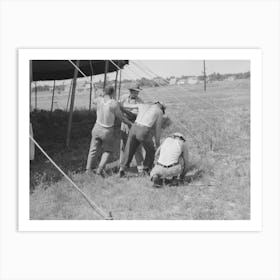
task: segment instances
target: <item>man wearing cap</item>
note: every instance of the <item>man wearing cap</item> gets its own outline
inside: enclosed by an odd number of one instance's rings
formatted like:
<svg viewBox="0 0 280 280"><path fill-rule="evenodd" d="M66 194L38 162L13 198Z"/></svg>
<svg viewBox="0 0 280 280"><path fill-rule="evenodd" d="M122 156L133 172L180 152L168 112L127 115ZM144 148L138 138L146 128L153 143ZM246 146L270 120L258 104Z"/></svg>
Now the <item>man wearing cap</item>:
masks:
<svg viewBox="0 0 280 280"><path fill-rule="evenodd" d="M132 159L139 145L142 144L144 148L146 153L144 161L143 166L144 171L148 171L152 168L154 160L155 152L155 147L158 148L160 144L161 129L162 127L163 115L165 112L165 106L159 102L149 104L139 104L129 106L132 108L138 107L138 114L136 119L129 132L129 133L122 161L120 164L120 172L119 174L122 178L125 174L125 169L129 167ZM155 138L155 145L154 144L152 137L153 137L153 131Z"/></svg>
<svg viewBox="0 0 280 280"><path fill-rule="evenodd" d="M133 87L129 88L129 94L122 95L120 99L121 110L122 108L127 115L129 111L128 119L129 119L134 122L137 116L138 112L138 108L130 108L129 105L132 104L142 104L144 103L140 97L139 99L139 93L141 90L139 86L137 87ZM129 132L129 127L126 123L122 122L121 125L121 136L120 157L120 162L122 162L125 148ZM143 162L142 145L141 145L136 149L135 156L134 155L137 166L137 169L139 173L143 172Z"/></svg>
<svg viewBox="0 0 280 280"><path fill-rule="evenodd" d="M185 137L180 133L175 133L165 139L157 150L156 153L156 157L159 156L156 164L152 170L150 174L151 179L154 187L161 187L163 179L170 178L174 180L170 183L175 184L179 181L174 182L180 175L180 179L183 179L186 173L188 164L188 149L186 143ZM180 163L180 159L182 159L184 163Z"/></svg>
<svg viewBox="0 0 280 280"><path fill-rule="evenodd" d="M87 173L88 172L97 167L96 174L103 175L103 171L108 161L110 155L113 151L114 143L114 126L115 118L119 118L123 122L130 126L132 125L132 122L121 112L119 104L116 100L114 100L115 95L115 91L113 87L109 87L105 89L104 97L99 97L95 99L96 111L97 118L94 126L92 130L92 137L89 150L86 168ZM99 164L97 168L99 156L101 155L101 159Z"/></svg>

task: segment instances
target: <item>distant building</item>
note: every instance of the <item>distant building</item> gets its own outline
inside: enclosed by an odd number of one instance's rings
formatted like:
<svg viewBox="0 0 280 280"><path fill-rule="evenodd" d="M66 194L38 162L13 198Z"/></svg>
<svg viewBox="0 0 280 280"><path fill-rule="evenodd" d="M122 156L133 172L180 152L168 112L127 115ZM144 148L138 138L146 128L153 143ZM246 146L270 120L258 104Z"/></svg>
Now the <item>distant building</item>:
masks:
<svg viewBox="0 0 280 280"><path fill-rule="evenodd" d="M187 80L187 84L192 85L194 85L198 83L199 82L198 77L194 76L195 77L189 77Z"/></svg>
<svg viewBox="0 0 280 280"><path fill-rule="evenodd" d="M177 85L183 85L187 83L187 80L185 79L180 79L178 80L177 81Z"/></svg>
<svg viewBox="0 0 280 280"><path fill-rule="evenodd" d="M176 80L178 79L174 78L171 78L169 82L169 85L175 85L176 84Z"/></svg>
<svg viewBox="0 0 280 280"><path fill-rule="evenodd" d="M237 80L235 79L237 78L233 75L229 76L226 78L226 80L231 81Z"/></svg>

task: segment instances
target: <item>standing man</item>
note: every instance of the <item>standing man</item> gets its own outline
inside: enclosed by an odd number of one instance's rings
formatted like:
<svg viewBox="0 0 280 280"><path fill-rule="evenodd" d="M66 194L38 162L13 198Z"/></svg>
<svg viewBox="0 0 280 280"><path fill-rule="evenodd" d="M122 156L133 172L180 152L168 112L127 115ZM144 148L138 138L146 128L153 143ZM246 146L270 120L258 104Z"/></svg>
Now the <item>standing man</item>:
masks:
<svg viewBox="0 0 280 280"><path fill-rule="evenodd" d="M161 187L163 179L167 178L171 178L173 182L170 183L172 184L176 183L177 185L178 181L174 182L180 175L180 180L184 178L187 171L188 161L188 149L184 135L180 133L175 133L165 139L156 152L156 156L160 155L159 156L158 160L151 172L150 175L154 187ZM180 163L180 158L183 158L183 163Z"/></svg>
<svg viewBox="0 0 280 280"><path fill-rule="evenodd" d="M115 93L114 87L109 87L105 89L104 97L98 97L95 102L97 115L96 122L92 130L92 137L89 150L87 162L86 171L89 172L94 168L96 168L98 159L101 154L101 159L97 168L96 174L103 175L103 171L108 161L110 155L113 151L114 143L114 123L116 117L129 126L133 123L127 119L123 114L120 109L119 103L115 100L114 101Z"/></svg>
<svg viewBox="0 0 280 280"><path fill-rule="evenodd" d="M122 178L125 174L125 169L129 167L132 159L139 145L142 144L146 152L145 159L143 164L143 168L146 172L150 171L153 165L155 153L155 148L153 140L153 131L154 129L155 143L157 149L160 144L161 129L162 127L163 115L165 112L166 107L159 102L151 104L138 104L138 114L136 119L129 132L129 133L122 161L120 164L120 172L119 174Z"/></svg>
<svg viewBox="0 0 280 280"><path fill-rule="evenodd" d="M128 117L131 121L135 121L136 118L138 113L138 108L130 108L128 107L132 104L143 104L143 102L141 98L139 98L139 93L141 90L139 86L135 87L129 88L130 93L125 95L121 95L120 102L121 108L124 108L125 110L130 112L130 117ZM121 135L120 156L120 162L124 161L123 160L124 152L129 132L129 127L126 123L122 122L121 125ZM143 171L143 162L142 145L138 145L140 146L136 149L135 155L135 159L137 166L138 173L142 173Z"/></svg>

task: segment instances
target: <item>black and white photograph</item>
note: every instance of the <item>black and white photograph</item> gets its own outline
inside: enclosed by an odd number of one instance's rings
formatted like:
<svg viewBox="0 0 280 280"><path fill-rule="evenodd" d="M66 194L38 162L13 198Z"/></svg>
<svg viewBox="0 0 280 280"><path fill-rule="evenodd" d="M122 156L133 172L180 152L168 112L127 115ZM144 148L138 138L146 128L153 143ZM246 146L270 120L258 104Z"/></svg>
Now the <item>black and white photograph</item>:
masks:
<svg viewBox="0 0 280 280"><path fill-rule="evenodd" d="M250 220L251 185L250 180L250 144L251 64L249 59L210 59L192 60L188 59L148 60L75 60L29 60L30 152L30 169L29 210L30 220L214 220Z"/></svg>
<svg viewBox="0 0 280 280"><path fill-rule="evenodd" d="M235 280L280 280L280 233L279 212L280 124L280 0L148 0L56 0L0 0L0 237L0 279L11 280L153 280Z"/></svg>

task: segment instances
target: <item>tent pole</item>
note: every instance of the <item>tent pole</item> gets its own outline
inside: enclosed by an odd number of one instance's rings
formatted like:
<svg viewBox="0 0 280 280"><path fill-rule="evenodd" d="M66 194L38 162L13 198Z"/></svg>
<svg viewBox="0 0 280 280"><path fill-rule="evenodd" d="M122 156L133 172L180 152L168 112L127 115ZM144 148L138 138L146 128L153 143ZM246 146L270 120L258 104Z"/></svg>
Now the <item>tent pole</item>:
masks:
<svg viewBox="0 0 280 280"><path fill-rule="evenodd" d="M118 96L117 92L117 88L118 74L118 70L116 70L115 84L115 94L117 101L119 99Z"/></svg>
<svg viewBox="0 0 280 280"><path fill-rule="evenodd" d="M121 78L122 71L120 68L120 77L119 86L118 97L118 101L120 98L121 86L122 76Z"/></svg>
<svg viewBox="0 0 280 280"><path fill-rule="evenodd" d="M204 91L206 91L206 80L207 78L206 73L205 60L203 60L203 68L204 82Z"/></svg>
<svg viewBox="0 0 280 280"><path fill-rule="evenodd" d="M105 60L105 64L104 79L104 83L103 88L105 91L107 79L107 74L108 70L109 62L108 60Z"/></svg>
<svg viewBox="0 0 280 280"><path fill-rule="evenodd" d="M66 146L68 149L70 146L70 137L71 133L72 121L74 105L75 95L76 85L78 73L78 69L76 68L75 67L74 73L72 89L71 100L70 105L70 109L68 123L67 131ZM76 62L76 66L79 67L80 61L81 60L77 60Z"/></svg>
<svg viewBox="0 0 280 280"><path fill-rule="evenodd" d="M91 74L90 81L90 88L89 103L89 113L91 111L91 107L92 97L92 80L93 76Z"/></svg>
<svg viewBox="0 0 280 280"><path fill-rule="evenodd" d="M53 110L53 108L54 97L55 89L55 81L54 79L53 90L52 96L51 109L51 114Z"/></svg>
<svg viewBox="0 0 280 280"><path fill-rule="evenodd" d="M90 84L90 89L89 104L89 114L91 110L92 94L92 87L93 89L92 84L94 72L93 71L92 61L90 60L89 62L91 71Z"/></svg>
<svg viewBox="0 0 280 280"><path fill-rule="evenodd" d="M68 98L67 100L66 113L68 110L69 101L70 97L73 83L73 79L72 79L70 84Z"/></svg>
<svg viewBox="0 0 280 280"><path fill-rule="evenodd" d="M31 99L32 95L32 89L33 73L32 64L32 60L30 60L29 63L30 79L30 113L32 110L32 97Z"/></svg>
<svg viewBox="0 0 280 280"><path fill-rule="evenodd" d="M37 110L37 84L35 80L35 110Z"/></svg>

